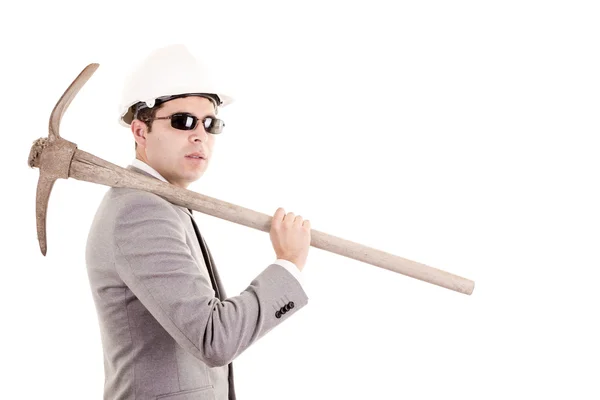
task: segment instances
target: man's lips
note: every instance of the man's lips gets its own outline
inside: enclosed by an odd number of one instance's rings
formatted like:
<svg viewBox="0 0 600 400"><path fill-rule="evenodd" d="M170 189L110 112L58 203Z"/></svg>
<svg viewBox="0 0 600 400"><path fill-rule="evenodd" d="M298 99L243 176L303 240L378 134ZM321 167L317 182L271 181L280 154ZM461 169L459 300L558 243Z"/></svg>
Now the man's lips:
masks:
<svg viewBox="0 0 600 400"><path fill-rule="evenodd" d="M195 153L191 153L185 156L186 158L199 159L206 159L206 157L203 153L197 152L193 152Z"/></svg>

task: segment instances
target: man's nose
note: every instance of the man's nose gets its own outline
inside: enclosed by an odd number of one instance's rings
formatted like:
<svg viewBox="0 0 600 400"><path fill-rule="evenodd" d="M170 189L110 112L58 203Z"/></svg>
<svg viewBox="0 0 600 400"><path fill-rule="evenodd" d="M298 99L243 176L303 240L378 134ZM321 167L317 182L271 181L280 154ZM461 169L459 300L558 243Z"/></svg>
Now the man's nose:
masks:
<svg viewBox="0 0 600 400"><path fill-rule="evenodd" d="M201 142L206 141L208 134L205 130L203 126L200 125L196 127L196 128L190 136L190 140L193 142L199 141Z"/></svg>

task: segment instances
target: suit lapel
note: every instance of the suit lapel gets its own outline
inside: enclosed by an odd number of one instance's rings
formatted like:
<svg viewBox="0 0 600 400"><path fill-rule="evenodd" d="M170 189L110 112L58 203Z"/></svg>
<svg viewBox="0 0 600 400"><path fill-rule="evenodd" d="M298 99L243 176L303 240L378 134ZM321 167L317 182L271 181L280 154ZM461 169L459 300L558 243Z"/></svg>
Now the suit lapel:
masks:
<svg viewBox="0 0 600 400"><path fill-rule="evenodd" d="M203 238L204 245L206 249L208 256L209 264L210 264L215 277L215 279L219 289L219 291L222 297L221 300L224 300L226 297L226 293L222 284L218 270L213 259L210 251L207 244L206 243Z"/></svg>
<svg viewBox="0 0 600 400"><path fill-rule="evenodd" d="M213 286L218 298L223 301L226 297L225 292L223 287L211 254L209 249L204 239L201 234L197 225L192 215L191 220L203 254L204 260L208 270Z"/></svg>

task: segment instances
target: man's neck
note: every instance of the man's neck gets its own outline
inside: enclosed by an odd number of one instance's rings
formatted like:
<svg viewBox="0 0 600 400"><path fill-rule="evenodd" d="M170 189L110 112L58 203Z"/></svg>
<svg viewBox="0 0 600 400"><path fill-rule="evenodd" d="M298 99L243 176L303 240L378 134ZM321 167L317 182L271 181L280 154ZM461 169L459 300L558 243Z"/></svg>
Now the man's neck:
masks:
<svg viewBox="0 0 600 400"><path fill-rule="evenodd" d="M140 169L165 182L168 182L162 175L147 163L136 157L133 161L132 165Z"/></svg>

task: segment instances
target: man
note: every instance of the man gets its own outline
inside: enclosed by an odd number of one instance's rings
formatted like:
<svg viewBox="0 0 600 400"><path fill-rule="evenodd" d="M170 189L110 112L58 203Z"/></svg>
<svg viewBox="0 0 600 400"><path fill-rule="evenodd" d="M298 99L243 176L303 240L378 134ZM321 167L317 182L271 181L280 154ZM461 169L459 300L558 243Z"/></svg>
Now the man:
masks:
<svg viewBox="0 0 600 400"><path fill-rule="evenodd" d="M238 296L227 297L211 254L189 209L173 204L153 193L125 188L110 188L100 204L89 233L86 252L87 270L98 317L103 349L105 378L104 399L117 400L167 399L172 400L213 399L235 399L232 361L252 344L307 304L308 298L302 287L300 274L305 264L310 244L310 222L278 208L273 217L270 236L276 257ZM138 68L125 86L120 123L130 128L135 140L136 157L129 170L185 188L203 175L211 159L216 138L223 131L224 123L216 117L219 108L233 100L215 89L202 66L181 44L156 50Z"/></svg>

